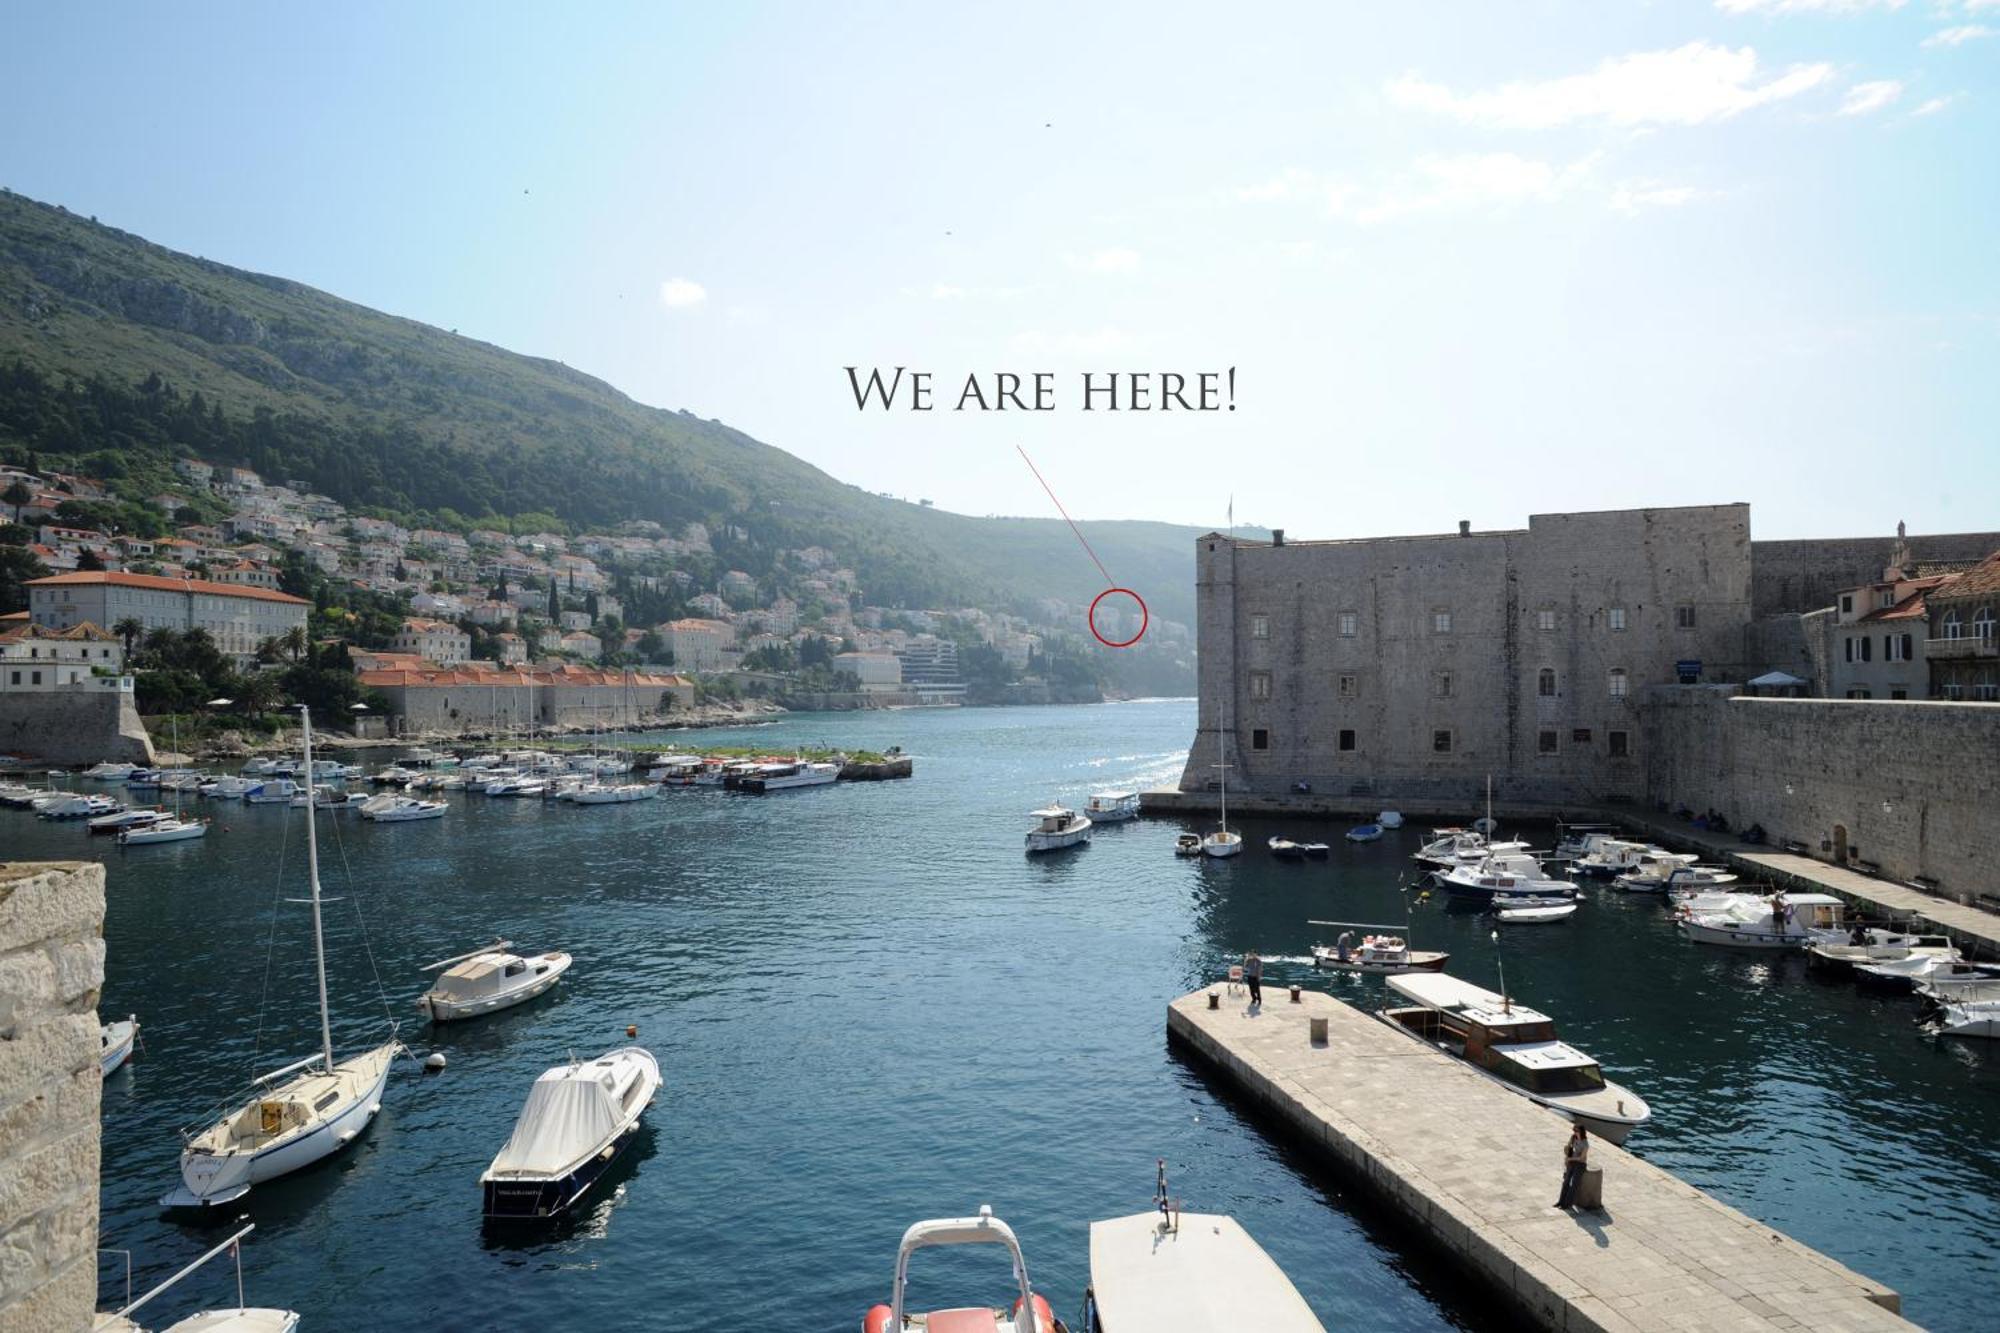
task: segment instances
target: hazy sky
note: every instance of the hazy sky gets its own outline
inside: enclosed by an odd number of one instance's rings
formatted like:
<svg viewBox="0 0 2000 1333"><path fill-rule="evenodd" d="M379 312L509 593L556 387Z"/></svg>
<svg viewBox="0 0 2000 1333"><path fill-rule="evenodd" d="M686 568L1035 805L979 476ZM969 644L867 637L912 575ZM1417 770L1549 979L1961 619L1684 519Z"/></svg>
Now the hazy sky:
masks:
<svg viewBox="0 0 2000 1333"><path fill-rule="evenodd" d="M1518 525L1534 511L1750 500L1759 537L1982 529L2000 524L2000 0L1548 0L1513 5L1089 6L446 6L10 5L0 182L161 242L579 367L646 402L718 417L854 483L974 513L1052 513L1014 446L1024 446L1074 514L1221 524L1226 510L1304 538ZM1238 369L1235 413L1108 415L1077 411L1080 371L1220 371ZM966 372L1055 371L1059 410L1038 415L950 413ZM857 414L842 366L931 369L939 411Z"/></svg>

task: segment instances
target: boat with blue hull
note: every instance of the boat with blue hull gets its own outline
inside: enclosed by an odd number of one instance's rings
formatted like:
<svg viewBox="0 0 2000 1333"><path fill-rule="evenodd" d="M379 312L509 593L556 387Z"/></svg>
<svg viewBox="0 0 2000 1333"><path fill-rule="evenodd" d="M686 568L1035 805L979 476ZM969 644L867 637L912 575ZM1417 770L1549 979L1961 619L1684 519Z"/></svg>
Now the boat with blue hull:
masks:
<svg viewBox="0 0 2000 1333"><path fill-rule="evenodd" d="M487 1223L549 1222L562 1216L597 1183L631 1145L640 1131L642 1115L657 1094L661 1081L657 1059L643 1048L632 1046L612 1050L589 1062L573 1062L548 1069L536 1080L509 1139L481 1178Z"/></svg>

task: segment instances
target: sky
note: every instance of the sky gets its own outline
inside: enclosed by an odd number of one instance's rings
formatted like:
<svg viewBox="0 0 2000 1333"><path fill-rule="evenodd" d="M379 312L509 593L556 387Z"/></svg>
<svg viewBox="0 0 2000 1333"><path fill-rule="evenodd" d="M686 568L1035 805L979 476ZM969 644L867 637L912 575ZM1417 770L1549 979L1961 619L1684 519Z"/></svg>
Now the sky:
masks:
<svg viewBox="0 0 2000 1333"><path fill-rule="evenodd" d="M349 299L597 374L639 401L721 419L855 484L969 513L1054 514L1023 452L1074 516L1274 525L1313 539L1520 526L1535 512L1749 501L1758 538L1993 529L2000 521L2000 0L1530 0L1519 4L682 6L62 4L8 7L9 73L0 90L0 183L187 252L306 282ZM1233 411L1081 411L1083 374L1233 371ZM968 374L1051 374L1053 411L953 411ZM857 411L847 366L930 372L933 411Z"/></svg>

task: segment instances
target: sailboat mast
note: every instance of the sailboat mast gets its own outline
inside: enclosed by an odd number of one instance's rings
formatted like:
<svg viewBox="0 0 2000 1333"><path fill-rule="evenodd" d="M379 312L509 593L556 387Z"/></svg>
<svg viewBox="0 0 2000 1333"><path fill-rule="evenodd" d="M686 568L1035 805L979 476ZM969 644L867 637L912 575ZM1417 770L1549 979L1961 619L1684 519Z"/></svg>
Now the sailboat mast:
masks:
<svg viewBox="0 0 2000 1333"><path fill-rule="evenodd" d="M315 821L317 802L313 783L314 773L309 707L300 704L302 719L307 802L305 807L308 832L308 857L319 1008L322 1032L322 1047L327 1073L332 1074L335 1064L331 1036L321 907L321 891L318 864Z"/></svg>

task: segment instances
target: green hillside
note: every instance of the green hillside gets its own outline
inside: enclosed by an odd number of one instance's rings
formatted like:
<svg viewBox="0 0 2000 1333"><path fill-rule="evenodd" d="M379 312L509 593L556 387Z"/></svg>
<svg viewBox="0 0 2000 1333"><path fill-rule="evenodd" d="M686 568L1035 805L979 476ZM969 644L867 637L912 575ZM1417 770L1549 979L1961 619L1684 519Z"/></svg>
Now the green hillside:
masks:
<svg viewBox="0 0 2000 1333"><path fill-rule="evenodd" d="M1060 519L977 519L886 499L864 492L718 422L637 404L607 384L566 367L369 309L302 285L177 253L61 209L0 192L0 443L114 477L128 493L163 479L173 458L192 454L303 482L352 507L462 524L546 512L579 529L638 519L742 524L765 546L822 544L854 563L873 602L1020 607L1048 597L1087 602L1102 582ZM1193 528L1138 522L1083 525L1111 573L1146 596L1157 616L1191 622Z"/></svg>

